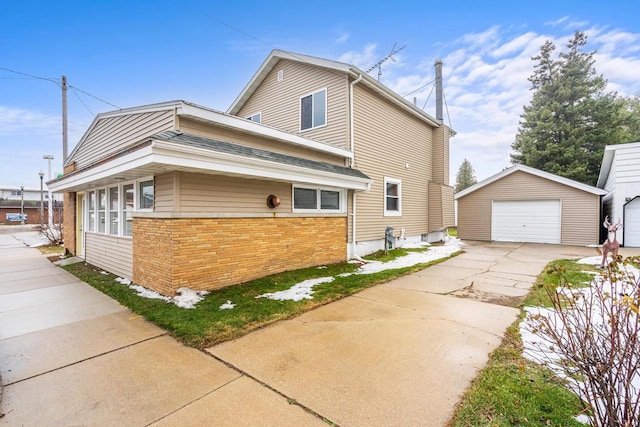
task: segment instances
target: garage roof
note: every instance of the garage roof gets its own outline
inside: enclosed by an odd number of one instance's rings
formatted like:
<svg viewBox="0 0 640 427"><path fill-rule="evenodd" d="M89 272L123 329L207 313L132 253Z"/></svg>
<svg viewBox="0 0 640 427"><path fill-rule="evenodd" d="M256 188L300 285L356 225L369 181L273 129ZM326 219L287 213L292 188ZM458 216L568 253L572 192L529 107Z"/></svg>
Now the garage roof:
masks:
<svg viewBox="0 0 640 427"><path fill-rule="evenodd" d="M455 199L458 199L505 177L513 173L520 171L543 178L584 191L590 193L598 195L606 195L607 191L560 176L533 168L525 165L518 164L504 170L466 189L455 194Z"/></svg>

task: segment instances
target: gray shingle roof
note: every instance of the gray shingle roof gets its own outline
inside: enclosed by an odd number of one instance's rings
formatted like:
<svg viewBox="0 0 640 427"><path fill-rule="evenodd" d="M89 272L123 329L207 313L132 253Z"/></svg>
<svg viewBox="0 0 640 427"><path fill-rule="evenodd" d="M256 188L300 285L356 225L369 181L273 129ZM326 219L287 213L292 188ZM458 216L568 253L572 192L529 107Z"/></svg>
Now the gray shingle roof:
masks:
<svg viewBox="0 0 640 427"><path fill-rule="evenodd" d="M151 139L205 149L228 154L294 166L325 172L366 179L371 179L359 170L323 162L315 161L265 150L222 141L176 131L167 131L150 136Z"/></svg>

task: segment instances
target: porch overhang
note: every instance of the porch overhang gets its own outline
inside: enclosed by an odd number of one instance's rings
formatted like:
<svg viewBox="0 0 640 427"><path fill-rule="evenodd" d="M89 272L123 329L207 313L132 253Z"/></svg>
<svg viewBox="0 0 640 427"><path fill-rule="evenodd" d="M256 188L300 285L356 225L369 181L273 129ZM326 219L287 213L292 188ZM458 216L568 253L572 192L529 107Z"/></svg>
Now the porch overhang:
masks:
<svg viewBox="0 0 640 427"><path fill-rule="evenodd" d="M349 168L321 163L271 152L244 147L252 152L260 152L262 158L176 143L153 137L147 141L100 162L68 174L60 178L47 182L48 188L54 192L78 192L92 187L113 185L120 182L177 171L234 176L247 178L342 188L357 191L369 191L372 180L361 172L353 173ZM269 161L270 156L279 161ZM283 160L298 160L288 162Z"/></svg>

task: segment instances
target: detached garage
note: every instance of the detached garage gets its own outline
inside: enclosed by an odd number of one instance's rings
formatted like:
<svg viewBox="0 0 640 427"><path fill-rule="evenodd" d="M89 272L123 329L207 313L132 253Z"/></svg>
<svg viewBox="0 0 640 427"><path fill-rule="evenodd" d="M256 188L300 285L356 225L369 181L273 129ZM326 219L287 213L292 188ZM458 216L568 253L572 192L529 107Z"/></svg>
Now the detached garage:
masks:
<svg viewBox="0 0 640 427"><path fill-rule="evenodd" d="M469 240L544 243L574 245L590 245L599 243L601 198L606 191L562 177L522 165L515 165L455 195L458 209L458 238Z"/></svg>

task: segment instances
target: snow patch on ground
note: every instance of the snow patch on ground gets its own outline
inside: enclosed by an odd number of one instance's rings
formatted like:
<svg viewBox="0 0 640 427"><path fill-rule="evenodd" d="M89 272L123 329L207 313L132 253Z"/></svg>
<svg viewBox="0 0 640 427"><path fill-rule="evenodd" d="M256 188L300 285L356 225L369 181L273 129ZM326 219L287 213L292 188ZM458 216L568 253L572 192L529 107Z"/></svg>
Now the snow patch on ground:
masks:
<svg viewBox="0 0 640 427"><path fill-rule="evenodd" d="M174 304L179 307L189 309L193 309L198 302L202 301L208 292L204 291L195 291L185 287L182 287L177 290L177 295L173 297L164 296L157 292L139 285L132 284L131 280L119 277L116 277L116 282L120 283L136 291L137 295L146 298L163 300Z"/></svg>
<svg viewBox="0 0 640 427"><path fill-rule="evenodd" d="M303 299L313 299L312 295L313 293L313 287L319 284L332 282L335 278L331 276L329 277L324 277L306 280L297 284L286 290L271 293L267 293L254 297L257 298L266 298L274 300L286 300L299 301Z"/></svg>
<svg viewBox="0 0 640 427"><path fill-rule="evenodd" d="M219 309L222 310L232 309L236 306L229 300L227 300L227 302L219 306Z"/></svg>
<svg viewBox="0 0 640 427"><path fill-rule="evenodd" d="M398 269L428 262L447 257L460 250L463 244L457 239L451 238L442 246L431 246L429 250L424 252L413 252L388 262L357 260L350 260L351 263L363 264L359 269L352 273L342 273L336 277L345 277L353 275L367 274L371 274L391 269ZM313 287L319 284L333 281L334 277L331 276L303 281L286 290L273 293L268 293L257 296L256 298L263 297L276 300L288 300L299 301L303 299L312 299ZM426 247L423 243L415 247L421 248Z"/></svg>

